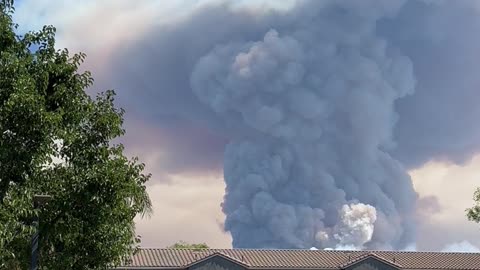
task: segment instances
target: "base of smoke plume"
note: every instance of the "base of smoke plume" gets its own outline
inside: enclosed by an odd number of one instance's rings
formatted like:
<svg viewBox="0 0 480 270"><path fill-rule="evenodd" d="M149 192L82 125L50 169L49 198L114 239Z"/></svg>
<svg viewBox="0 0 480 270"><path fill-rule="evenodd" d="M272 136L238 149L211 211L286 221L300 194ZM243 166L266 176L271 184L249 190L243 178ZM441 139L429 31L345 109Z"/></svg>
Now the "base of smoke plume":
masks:
<svg viewBox="0 0 480 270"><path fill-rule="evenodd" d="M454 243L446 245L442 250L444 252L473 252L475 253L480 252L480 248L475 246L469 242L465 240L463 241Z"/></svg>
<svg viewBox="0 0 480 270"><path fill-rule="evenodd" d="M442 252L449 252L474 253L478 253L480 252L480 248L476 246L465 240L462 240L464 241L447 244L444 248L439 251ZM351 245L339 245L333 248L325 248L322 250L361 250L356 247ZM412 244L408 246L404 249L400 251L407 251L414 252L418 251L415 244L413 242ZM319 249L315 247L311 247L310 250L317 250Z"/></svg>

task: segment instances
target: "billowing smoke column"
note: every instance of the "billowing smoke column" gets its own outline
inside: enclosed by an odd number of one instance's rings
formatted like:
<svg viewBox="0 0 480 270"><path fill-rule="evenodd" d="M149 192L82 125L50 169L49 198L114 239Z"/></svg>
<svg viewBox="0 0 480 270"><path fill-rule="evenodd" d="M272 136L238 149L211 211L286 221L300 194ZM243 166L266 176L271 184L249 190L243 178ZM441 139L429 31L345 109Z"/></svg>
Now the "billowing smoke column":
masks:
<svg viewBox="0 0 480 270"><path fill-rule="evenodd" d="M199 99L232 126L241 127L243 133L227 146L224 158L224 172L226 191L223 207L226 217L225 228L232 233L234 247L283 248L317 248L352 246L359 248L402 248L414 240L413 218L416 196L410 179L401 164L387 153L394 145L392 131L397 118L394 108L395 101L414 92L415 84L412 62L375 33L377 22L395 14L403 2L397 1L331 1L323 0L300 5L288 15L286 26L274 28L264 33L263 39L220 44L203 56L197 63L191 76L191 87Z"/></svg>

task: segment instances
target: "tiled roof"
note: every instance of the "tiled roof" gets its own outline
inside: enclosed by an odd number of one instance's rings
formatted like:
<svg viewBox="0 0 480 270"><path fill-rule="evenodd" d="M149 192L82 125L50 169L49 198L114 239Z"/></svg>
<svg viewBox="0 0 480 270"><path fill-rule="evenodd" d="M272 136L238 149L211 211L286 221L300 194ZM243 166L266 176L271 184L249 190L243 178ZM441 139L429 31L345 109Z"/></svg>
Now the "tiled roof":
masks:
<svg viewBox="0 0 480 270"><path fill-rule="evenodd" d="M395 266L404 269L428 269L463 270L480 270L480 253L457 253L423 252L379 251L342 251L320 250L284 250L252 249L211 249L199 251L184 249L141 249L132 257L132 262L123 269L145 267L149 267L150 269L177 268L181 269L215 254L219 254L238 262L251 269L341 269L365 258L371 256Z"/></svg>
<svg viewBox="0 0 480 270"><path fill-rule="evenodd" d="M388 260L372 252L371 252L364 254L357 257L353 259L349 259L349 261L342 265L338 266L338 268L343 269L345 269L356 264L369 258L373 258L377 260L390 265L396 268L401 269L404 267L397 263L396 264L396 260Z"/></svg>

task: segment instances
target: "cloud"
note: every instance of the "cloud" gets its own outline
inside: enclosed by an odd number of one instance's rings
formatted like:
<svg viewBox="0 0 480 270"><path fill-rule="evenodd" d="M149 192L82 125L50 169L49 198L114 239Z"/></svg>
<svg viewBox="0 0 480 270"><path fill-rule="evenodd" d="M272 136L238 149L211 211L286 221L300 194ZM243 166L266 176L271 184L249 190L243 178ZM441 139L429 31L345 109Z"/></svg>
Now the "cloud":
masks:
<svg viewBox="0 0 480 270"><path fill-rule="evenodd" d="M149 194L152 199L154 213L151 218L147 218L143 219L137 218L136 223L136 233L142 236L142 246L159 248L169 246L178 241L182 240L194 243L206 243L213 248L231 248L231 239L230 235L222 230L223 216L219 203L223 195L224 189L223 179L219 177L215 178L201 179L205 176L197 176L194 182L191 177L174 176L168 185L162 184L158 184L148 187Z"/></svg>
<svg viewBox="0 0 480 270"><path fill-rule="evenodd" d="M479 97L480 77L477 73L480 67L479 56L480 38L475 33L480 30L480 11L478 1L408 1L396 17L379 25L379 32L412 60L417 82L415 93L395 102L400 118L394 130L394 135L398 145L393 154L409 167L418 167L431 159L465 163L480 150L480 127L477 123L480 116Z"/></svg>
<svg viewBox="0 0 480 270"><path fill-rule="evenodd" d="M471 252L476 253L480 252L480 249L467 241L461 241L461 242L449 244L441 251L446 252Z"/></svg>
<svg viewBox="0 0 480 270"><path fill-rule="evenodd" d="M163 126L154 126L140 119L133 119L129 118L126 135L119 142L123 143L127 146L126 151L129 156L140 156L142 161L146 163L146 170L154 175L149 184L169 182L171 177L177 175L194 179L200 176L204 176L217 177L221 175L223 163L223 150L226 143L226 139L213 133L201 126L174 121L169 122L165 121ZM197 179L191 181L200 181Z"/></svg>
<svg viewBox="0 0 480 270"><path fill-rule="evenodd" d="M419 214L419 218L428 218L428 216L439 213L442 211L442 207L440 204L438 197L433 195L426 195L428 196L420 197L417 201L416 209L418 216Z"/></svg>
<svg viewBox="0 0 480 270"><path fill-rule="evenodd" d="M259 88L270 84L295 83L309 68L308 62L320 58L312 52L303 58L306 63L290 65L279 53L272 57L280 63L261 62L262 52L275 49L258 46L260 54L255 56L255 45L265 41L270 30L277 29L279 46L291 39L298 41L302 50L306 46L323 48L328 53L328 39L317 42L305 36L316 21L315 13L329 5L326 1L311 7L308 1L299 2L299 9L287 5L272 9L269 1L260 9L248 1L237 6L220 1L196 3L185 1L156 1L135 5L128 1L63 1L27 1L20 3L16 17L20 23L34 29L53 22L59 30L59 46L89 54L85 68L93 70L97 80L94 91L112 88L117 90L119 104L127 109L127 136L124 140L128 152L146 159L148 169L154 173L151 190L160 182L185 187L174 179L188 176L194 188L200 182L208 183L220 174L223 156L222 150L228 142L261 137L282 120L291 125L290 132L296 132L307 125L288 116L296 115L306 118L322 115L330 106L321 106L308 91L298 91L298 95L292 96L288 109L283 111L261 96L259 100L268 101L253 110L229 110L228 115L218 114L222 104L204 100L198 94L202 87L197 85L197 94L191 89L190 81L200 58L207 56L221 63L216 72L202 75L210 83L220 80L230 59L212 56L239 56L236 66L246 76L258 66L249 63L261 63L265 69L253 73L258 77L268 77L269 64L279 66L270 69L275 75L265 84L254 84ZM379 181L400 176L404 194L409 194L408 178L403 167L422 168L411 173L420 199L415 203L417 219L420 219L418 239L420 249L437 249L448 243L473 238L476 226L463 222L463 208L452 209L452 205L463 205L464 193L444 193L437 186L449 186L450 190L471 185L454 177L421 181L452 167L443 160L465 165L479 152L480 130L475 121L479 118L477 62L480 39L475 35L480 27L478 4L474 1L404 1L383 2L375 8L368 8L369 1L358 3L338 1L339 9L324 16L326 22L331 21L330 31L315 36L328 36L335 40L348 41L350 31L383 40L389 58L394 62L402 55L412 63L415 90L387 100L382 109L371 105L375 101L360 95L352 95L348 102L339 103L338 108L350 111L357 132L341 132L325 145L350 137L352 144L343 144L341 149L321 148L331 154L314 165L335 167L340 176L329 185L336 190L346 189L347 201L369 193L360 189L375 187L363 184L347 185L364 179ZM366 149L377 149L384 153L373 164L387 167L392 174L376 178L366 172L383 172L377 167L364 171L366 158L352 158ZM390 221L399 222L398 218L386 217L380 211L375 230L387 235L386 239L396 239L396 235L388 233L392 227ZM390 200L401 201L403 196L394 195L399 186L386 185L374 192L387 194L383 199L391 207ZM347 57L335 60L368 79L373 73L360 73L370 68L346 64ZM340 93L342 81L331 79L330 86ZM411 82L407 75L401 80L387 79L401 88L401 83ZM349 124L344 118L332 122L328 128ZM240 89L226 79L221 86L225 89ZM263 139L253 144L267 152L273 149L263 145ZM289 129L278 129L271 134L285 136ZM177 188L178 196L197 194ZM355 22L367 20L370 27L362 28ZM350 162L350 166L333 166L340 160ZM337 192L334 199L342 201L345 194ZM322 68L331 65L317 64L319 74L324 74ZM345 16L346 20L336 21L334 16ZM424 165L429 159L442 162ZM332 210L326 213L334 218L337 212ZM218 195L207 198L220 202ZM364 29L374 29L374 33L365 33ZM164 194L151 193L154 199ZM294 27L305 30L295 34ZM354 147L355 140L361 143L359 148ZM436 172L431 170L431 164L436 164ZM162 213L176 213L163 208ZM316 134L313 129L303 134ZM374 200L365 195L361 200ZM404 62L398 66L408 70ZM288 47L291 53L296 52L294 47ZM222 55L221 49L231 49ZM156 218L151 224L162 222ZM306 228L310 219L304 219ZM454 227L462 228L451 233ZM289 186L284 190L295 190Z"/></svg>
<svg viewBox="0 0 480 270"><path fill-rule="evenodd" d="M417 238L417 246L419 250L438 250L451 243L460 242L464 239L477 246L480 246L479 229L479 224L468 221L465 215L465 209L473 205L473 193L475 189L479 185L480 171L480 157L478 154L469 162L463 165L456 165L449 163L437 161L432 161L418 169L410 171L415 189L419 194L421 203L428 202L426 207L423 206L419 207L422 214L419 218L419 222Z"/></svg>

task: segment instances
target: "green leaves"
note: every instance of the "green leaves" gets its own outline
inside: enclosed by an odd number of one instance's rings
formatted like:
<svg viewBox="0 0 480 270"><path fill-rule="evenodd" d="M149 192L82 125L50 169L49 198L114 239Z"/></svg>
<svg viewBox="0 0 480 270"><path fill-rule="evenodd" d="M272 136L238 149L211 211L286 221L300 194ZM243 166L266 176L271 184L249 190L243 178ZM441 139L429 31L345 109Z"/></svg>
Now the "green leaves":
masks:
<svg viewBox="0 0 480 270"><path fill-rule="evenodd" d="M13 2L15 1L11 0L0 0L0 10L3 12L7 12L13 9Z"/></svg>
<svg viewBox="0 0 480 270"><path fill-rule="evenodd" d="M169 247L167 248L176 249L191 249L198 250L207 249L210 247L205 243L200 243L192 244L184 241L180 241Z"/></svg>
<svg viewBox="0 0 480 270"><path fill-rule="evenodd" d="M467 212L467 216L469 220L474 221L478 223L480 223L480 188L479 188L475 191L474 196L475 205L473 207L466 210Z"/></svg>
<svg viewBox="0 0 480 270"><path fill-rule="evenodd" d="M14 31L16 26L11 19L13 1L0 0L0 130L0 269L28 269L30 240L34 230L32 222L37 215L40 220L40 269L106 269L122 262L134 252L138 244L133 220L135 216L147 214L151 211L151 204L145 185L150 176L143 174L144 166L137 158L129 159L124 156L122 144L115 145L111 142L125 133L122 127L124 111L115 107L114 101L115 93L112 89L101 93L93 99L84 91L94 83L89 72L79 73L79 68L85 58L85 54L70 55L67 49L55 50L55 27L46 25L41 31L28 33L23 36L16 35ZM47 194L53 196L53 200L38 210L33 209L32 200L34 194ZM39 47L34 51L30 50L31 46Z"/></svg>

